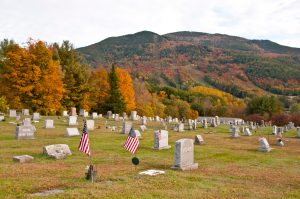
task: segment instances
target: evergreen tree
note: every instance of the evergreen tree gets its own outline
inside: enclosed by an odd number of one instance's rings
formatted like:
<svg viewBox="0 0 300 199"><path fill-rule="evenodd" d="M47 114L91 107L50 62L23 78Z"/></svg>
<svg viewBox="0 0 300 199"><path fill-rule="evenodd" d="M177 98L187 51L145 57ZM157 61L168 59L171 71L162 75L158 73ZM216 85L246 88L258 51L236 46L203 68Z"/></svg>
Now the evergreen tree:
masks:
<svg viewBox="0 0 300 199"><path fill-rule="evenodd" d="M112 65L112 68L110 73L109 74L109 83L110 85L109 96L104 106L104 110L107 111L111 111L114 113L121 113L125 111L126 110L126 106L123 98L118 86L118 80L114 65Z"/></svg>

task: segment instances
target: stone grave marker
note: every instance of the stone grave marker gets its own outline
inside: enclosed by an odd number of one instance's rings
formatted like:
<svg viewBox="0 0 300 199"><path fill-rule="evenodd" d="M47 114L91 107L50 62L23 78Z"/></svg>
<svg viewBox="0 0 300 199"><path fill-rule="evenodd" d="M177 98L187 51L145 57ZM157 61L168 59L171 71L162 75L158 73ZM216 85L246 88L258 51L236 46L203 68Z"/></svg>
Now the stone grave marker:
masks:
<svg viewBox="0 0 300 199"><path fill-rule="evenodd" d="M63 111L62 114L63 117L68 117L69 116L67 111Z"/></svg>
<svg viewBox="0 0 300 199"><path fill-rule="evenodd" d="M70 116L77 116L77 114L76 107L71 107L71 112Z"/></svg>
<svg viewBox="0 0 300 199"><path fill-rule="evenodd" d="M79 136L80 135L78 129L76 128L66 128L66 136L68 137L75 136Z"/></svg>
<svg viewBox="0 0 300 199"><path fill-rule="evenodd" d="M44 128L55 128L54 125L54 121L51 119L47 119L45 120L45 124Z"/></svg>
<svg viewBox="0 0 300 199"><path fill-rule="evenodd" d="M123 122L122 133L125 134L129 134L130 130L132 127L132 123L130 122Z"/></svg>
<svg viewBox="0 0 300 199"><path fill-rule="evenodd" d="M204 143L204 141L201 135L197 135L195 136L195 140L194 144L197 145L203 145Z"/></svg>
<svg viewBox="0 0 300 199"><path fill-rule="evenodd" d="M86 120L87 125L87 129L90 130L94 130L95 122L94 120Z"/></svg>
<svg viewBox="0 0 300 199"><path fill-rule="evenodd" d="M156 122L160 121L160 117L159 116L155 116L155 120Z"/></svg>
<svg viewBox="0 0 300 199"><path fill-rule="evenodd" d="M68 122L69 126L76 125L78 125L77 120L77 116L69 116L69 121Z"/></svg>
<svg viewBox="0 0 300 199"><path fill-rule="evenodd" d="M34 114L33 112L33 121L39 121L40 119L40 113L35 112Z"/></svg>
<svg viewBox="0 0 300 199"><path fill-rule="evenodd" d="M23 121L23 125L26 126L31 126L31 118L24 118Z"/></svg>
<svg viewBox="0 0 300 199"><path fill-rule="evenodd" d="M232 129L231 136L232 138L236 138L240 137L239 132L239 127L235 126L233 126Z"/></svg>
<svg viewBox="0 0 300 199"><path fill-rule="evenodd" d="M29 155L22 155L20 156L13 156L13 161L15 161L21 163L28 163L33 161L31 160L35 159L31 156Z"/></svg>
<svg viewBox="0 0 300 199"><path fill-rule="evenodd" d="M203 124L203 128L206 128L204 129L208 128L207 120L205 118L202 122Z"/></svg>
<svg viewBox="0 0 300 199"><path fill-rule="evenodd" d="M142 132L146 130L148 128L144 125L140 125L140 129Z"/></svg>
<svg viewBox="0 0 300 199"><path fill-rule="evenodd" d="M22 115L27 116L29 116L29 109L22 109Z"/></svg>
<svg viewBox="0 0 300 199"><path fill-rule="evenodd" d="M97 112L92 112L92 119L97 119L98 117L98 116Z"/></svg>
<svg viewBox="0 0 300 199"><path fill-rule="evenodd" d="M107 111L107 116L110 120L112 117L112 111Z"/></svg>
<svg viewBox="0 0 300 199"><path fill-rule="evenodd" d="M0 121L2 121L6 118L5 117L4 115L0 115Z"/></svg>
<svg viewBox="0 0 300 199"><path fill-rule="evenodd" d="M26 126L22 125L24 126L17 126L16 129L16 138L17 140L24 139L34 139L34 134L36 130L36 128L35 127L31 125L30 126Z"/></svg>
<svg viewBox="0 0 300 199"><path fill-rule="evenodd" d="M137 137L140 138L142 137L140 131L138 130L134 130Z"/></svg>
<svg viewBox="0 0 300 199"><path fill-rule="evenodd" d="M278 138L276 142L276 145L279 146L284 146L284 143L282 139L280 138Z"/></svg>
<svg viewBox="0 0 300 199"><path fill-rule="evenodd" d="M250 130L248 129L250 128L245 128L244 135L247 136L251 136L252 134Z"/></svg>
<svg viewBox="0 0 300 199"><path fill-rule="evenodd" d="M184 171L187 170L193 170L198 168L198 163L195 163L194 160L194 143L192 139L179 139L181 140L177 140L175 144L175 149L174 164L172 168L173 169L179 169Z"/></svg>
<svg viewBox="0 0 300 199"><path fill-rule="evenodd" d="M160 150L164 149L168 149L172 147L169 145L168 144L168 131L166 130L159 130L154 132L154 144L153 149Z"/></svg>
<svg viewBox="0 0 300 199"><path fill-rule="evenodd" d="M10 109L9 112L9 116L10 118L14 118L17 117L17 114L15 109Z"/></svg>
<svg viewBox="0 0 300 199"><path fill-rule="evenodd" d="M114 116L115 121L119 121L120 117L119 118L119 114L115 114L115 118Z"/></svg>
<svg viewBox="0 0 300 199"><path fill-rule="evenodd" d="M147 125L147 118L146 117L142 117L142 125Z"/></svg>
<svg viewBox="0 0 300 199"><path fill-rule="evenodd" d="M130 119L133 120L137 120L138 119L137 116L137 111L131 111Z"/></svg>
<svg viewBox="0 0 300 199"><path fill-rule="evenodd" d="M68 145L66 144L54 144L52 145L48 145L43 147L43 153L47 155L52 158L57 159L62 159L66 158L67 155L72 155L71 151L70 150Z"/></svg>
<svg viewBox="0 0 300 199"><path fill-rule="evenodd" d="M283 127L277 127L277 133L274 135L280 135L284 133Z"/></svg>
<svg viewBox="0 0 300 199"><path fill-rule="evenodd" d="M262 152L268 152L272 150L272 149L269 144L266 138L263 137L259 139L260 144L260 148L258 150Z"/></svg>
<svg viewBox="0 0 300 199"><path fill-rule="evenodd" d="M217 124L215 118L212 118L211 121L211 127L217 127Z"/></svg>
<svg viewBox="0 0 300 199"><path fill-rule="evenodd" d="M183 132L184 130L184 124L182 123L177 123L176 125L175 123L174 131L179 132Z"/></svg>
<svg viewBox="0 0 300 199"><path fill-rule="evenodd" d="M275 124L272 129L273 129L272 132L273 135L277 135L278 130L277 132L277 126Z"/></svg>

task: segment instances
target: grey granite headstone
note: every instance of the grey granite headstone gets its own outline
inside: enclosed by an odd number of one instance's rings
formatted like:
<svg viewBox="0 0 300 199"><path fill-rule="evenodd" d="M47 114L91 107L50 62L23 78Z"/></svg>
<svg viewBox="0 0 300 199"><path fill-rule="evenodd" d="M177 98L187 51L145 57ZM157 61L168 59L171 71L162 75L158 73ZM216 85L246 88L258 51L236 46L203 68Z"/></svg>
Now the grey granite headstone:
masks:
<svg viewBox="0 0 300 199"><path fill-rule="evenodd" d="M201 135L196 135L195 138L195 143L194 141L195 145L203 145L204 143L204 141Z"/></svg>
<svg viewBox="0 0 300 199"><path fill-rule="evenodd" d="M26 126L22 125L24 126L17 126L16 129L16 139L20 140L21 139L34 139L34 134L36 130L36 128L35 127L31 125L30 126Z"/></svg>
<svg viewBox="0 0 300 199"><path fill-rule="evenodd" d="M55 128L54 125L54 121L51 119L47 119L45 120L45 124L44 128Z"/></svg>
<svg viewBox="0 0 300 199"><path fill-rule="evenodd" d="M130 130L132 127L132 123L130 122L123 122L122 133L125 134L129 134Z"/></svg>
<svg viewBox="0 0 300 199"><path fill-rule="evenodd" d="M79 136L80 135L78 129L76 128L66 128L66 136L68 137L75 136Z"/></svg>
<svg viewBox="0 0 300 199"><path fill-rule="evenodd" d="M43 153L47 155L52 158L58 159L62 159L66 158L67 155L72 155L71 151L70 150L68 145L64 144L54 144L52 145L44 146L43 149Z"/></svg>
<svg viewBox="0 0 300 199"><path fill-rule="evenodd" d="M110 120L112 117L112 111L107 111L107 116Z"/></svg>
<svg viewBox="0 0 300 199"><path fill-rule="evenodd" d="M175 151L174 164L172 168L173 169L179 169L184 171L187 170L193 170L198 168L198 163L195 163L194 160L194 144L192 139L181 139L175 142Z"/></svg>
<svg viewBox="0 0 300 199"><path fill-rule="evenodd" d="M23 155L19 156L13 156L13 160L20 163L27 163L32 162L32 161L34 158L32 156L28 155Z"/></svg>
<svg viewBox="0 0 300 199"><path fill-rule="evenodd" d="M262 152L268 152L272 150L272 149L269 144L266 138L263 137L259 139L260 144L260 148L258 150Z"/></svg>
<svg viewBox="0 0 300 199"><path fill-rule="evenodd" d="M172 147L169 145L168 144L168 131L164 130L159 130L154 132L154 145L153 149L160 150L164 149L168 149Z"/></svg>

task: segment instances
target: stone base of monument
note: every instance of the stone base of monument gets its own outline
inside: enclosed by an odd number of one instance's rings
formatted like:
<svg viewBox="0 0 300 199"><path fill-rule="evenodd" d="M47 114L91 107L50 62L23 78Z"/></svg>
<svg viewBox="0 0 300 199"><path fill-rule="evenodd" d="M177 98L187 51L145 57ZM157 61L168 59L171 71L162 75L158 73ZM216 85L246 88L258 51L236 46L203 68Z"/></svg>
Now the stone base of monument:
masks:
<svg viewBox="0 0 300 199"><path fill-rule="evenodd" d="M194 163L194 164L182 166L177 166L175 165L171 167L171 169L178 170L186 171L190 170L194 170L198 168L198 163Z"/></svg>
<svg viewBox="0 0 300 199"><path fill-rule="evenodd" d="M260 147L258 150L258 151L263 152L269 152L274 148L269 147L269 148Z"/></svg>
<svg viewBox="0 0 300 199"><path fill-rule="evenodd" d="M155 150L160 150L169 149L172 147L169 145L168 146L156 148L154 147L151 148Z"/></svg>
<svg viewBox="0 0 300 199"><path fill-rule="evenodd" d="M14 155L13 160L20 163L28 163L33 161L31 160L35 159L31 156L27 155L22 155L20 156L15 156Z"/></svg>

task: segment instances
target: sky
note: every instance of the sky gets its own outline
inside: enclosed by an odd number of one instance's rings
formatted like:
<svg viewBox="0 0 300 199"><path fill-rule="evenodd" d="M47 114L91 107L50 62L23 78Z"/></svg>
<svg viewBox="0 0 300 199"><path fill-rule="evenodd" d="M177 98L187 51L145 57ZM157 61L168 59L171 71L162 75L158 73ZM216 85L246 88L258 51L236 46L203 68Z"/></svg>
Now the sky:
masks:
<svg viewBox="0 0 300 199"><path fill-rule="evenodd" d="M75 48L89 45L100 41L109 37L135 33L141 31L146 30L162 34L180 31L192 31L212 33L218 33L239 36L250 39L267 39L283 45L300 48L300 0L181 0L71 0L0 0L0 40L6 39L12 39L23 45L30 38L37 40L41 40L51 43L56 42L60 43L64 40L68 40L74 44Z"/></svg>

